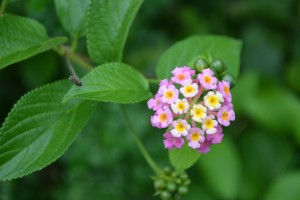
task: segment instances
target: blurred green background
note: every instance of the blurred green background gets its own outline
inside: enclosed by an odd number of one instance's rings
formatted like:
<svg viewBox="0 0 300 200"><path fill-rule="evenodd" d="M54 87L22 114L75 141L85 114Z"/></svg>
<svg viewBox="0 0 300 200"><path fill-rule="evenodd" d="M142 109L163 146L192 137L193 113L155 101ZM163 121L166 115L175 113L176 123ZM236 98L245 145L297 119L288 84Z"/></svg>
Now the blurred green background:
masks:
<svg viewBox="0 0 300 200"><path fill-rule="evenodd" d="M187 171L192 180L189 193L183 198L188 200L235 199L247 200L253 199L282 200L300 199L300 97L300 2L295 0L216 0L210 1L184 0L145 0L131 29L124 53L124 61L141 71L149 78L155 78L155 65L162 52L175 42L195 34L220 34L240 39L244 42L242 55L241 70L237 85L232 91L237 118L231 127L225 128L225 136L222 144L213 146L211 152L201 157L198 163ZM108 200L131 199L154 199L152 182L149 177L153 174L141 155L127 129L118 105L101 102L86 127L64 155L59 160L42 170L17 180L0 183L0 200L88 200L99 199ZM49 51L4 69L0 71L0 122L2 123L14 103L26 92L49 82L68 77L69 75L63 59L53 52ZM142 140L156 161L162 166L170 165L162 141L162 132L152 127L149 119L152 114L147 108L145 101L139 104L126 106ZM57 18L53 0L11 0L6 12L31 17L39 21L47 27L50 36L67 35ZM79 51L86 55L85 40L80 39ZM78 70L82 75L86 72Z"/></svg>

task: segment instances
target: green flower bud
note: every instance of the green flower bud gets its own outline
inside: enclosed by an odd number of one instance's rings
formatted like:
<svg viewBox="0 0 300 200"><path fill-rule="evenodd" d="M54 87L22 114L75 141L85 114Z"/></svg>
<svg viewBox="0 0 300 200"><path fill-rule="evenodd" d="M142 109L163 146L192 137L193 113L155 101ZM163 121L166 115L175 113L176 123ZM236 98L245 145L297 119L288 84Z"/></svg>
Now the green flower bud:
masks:
<svg viewBox="0 0 300 200"><path fill-rule="evenodd" d="M180 186L178 190L178 193L181 195L183 195L187 193L188 192L188 188L185 186Z"/></svg>
<svg viewBox="0 0 300 200"><path fill-rule="evenodd" d="M176 178L178 175L178 173L174 171L175 172L172 172L171 176L172 178Z"/></svg>
<svg viewBox="0 0 300 200"><path fill-rule="evenodd" d="M165 188L166 184L164 180L159 179L155 181L154 184L155 189L158 189L156 190L161 189Z"/></svg>
<svg viewBox="0 0 300 200"><path fill-rule="evenodd" d="M170 175L172 171L170 167L166 167L165 166L164 171L166 175Z"/></svg>
<svg viewBox="0 0 300 200"><path fill-rule="evenodd" d="M178 185L181 185L182 181L179 177L178 179L177 177L176 182Z"/></svg>
<svg viewBox="0 0 300 200"><path fill-rule="evenodd" d="M194 68L195 68L197 72L201 72L203 68L204 69L209 67L207 61L202 58L200 58L196 60L194 64Z"/></svg>
<svg viewBox="0 0 300 200"><path fill-rule="evenodd" d="M174 192L177 188L177 187L176 183L172 182L168 182L166 188L169 192Z"/></svg>
<svg viewBox="0 0 300 200"><path fill-rule="evenodd" d="M222 80L224 80L228 82L229 82L230 86L230 88L233 88L234 87L236 83L236 78L235 80L234 76L229 73L226 73L222 78Z"/></svg>
<svg viewBox="0 0 300 200"><path fill-rule="evenodd" d="M227 70L227 68L223 62L222 60L216 59L217 60L213 60L210 64L210 68L214 70L217 74L217 75L221 75L223 73Z"/></svg>
<svg viewBox="0 0 300 200"><path fill-rule="evenodd" d="M183 182L184 181L188 179L188 175L186 173L182 173L180 176L180 178Z"/></svg>
<svg viewBox="0 0 300 200"><path fill-rule="evenodd" d="M184 186L186 186L190 184L191 182L189 179L187 181L186 179L183 183Z"/></svg>
<svg viewBox="0 0 300 200"><path fill-rule="evenodd" d="M171 194L169 192L165 191L164 191L160 194L160 198L163 200L170 200L171 198Z"/></svg>

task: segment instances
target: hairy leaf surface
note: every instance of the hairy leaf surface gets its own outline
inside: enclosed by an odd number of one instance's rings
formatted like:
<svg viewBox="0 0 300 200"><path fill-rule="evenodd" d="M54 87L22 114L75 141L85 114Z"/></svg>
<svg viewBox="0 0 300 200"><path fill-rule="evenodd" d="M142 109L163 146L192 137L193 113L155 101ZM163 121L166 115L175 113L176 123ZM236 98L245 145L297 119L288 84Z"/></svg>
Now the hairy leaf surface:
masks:
<svg viewBox="0 0 300 200"><path fill-rule="evenodd" d="M110 102L121 103L135 103L146 99L151 96L149 89L149 85L147 81L143 75L130 66L126 64L122 63L107 63L97 67L86 75L82 79L83 86L80 87L74 86L70 89L64 98L65 101L72 98L77 98L88 99L98 101Z"/></svg>
<svg viewBox="0 0 300 200"><path fill-rule="evenodd" d="M0 131L0 180L7 180L20 177L45 167L60 157L70 145L86 123L92 113L95 104L90 102L80 100L73 101L69 101L63 104L61 100L71 85L68 81L60 81L36 89L26 94L16 103L6 119Z"/></svg>
<svg viewBox="0 0 300 200"><path fill-rule="evenodd" d="M49 38L44 27L36 21L28 18L17 16L9 15L5 15L0 17L0 69L1 69L11 64L18 62L55 47L65 42L67 38L61 37Z"/></svg>
<svg viewBox="0 0 300 200"><path fill-rule="evenodd" d="M140 6L143 0L91 0L91 3L89 7L87 22L87 38L88 50L89 54L94 61L100 64L107 62L117 61L121 61L123 48L128 34L129 29Z"/></svg>

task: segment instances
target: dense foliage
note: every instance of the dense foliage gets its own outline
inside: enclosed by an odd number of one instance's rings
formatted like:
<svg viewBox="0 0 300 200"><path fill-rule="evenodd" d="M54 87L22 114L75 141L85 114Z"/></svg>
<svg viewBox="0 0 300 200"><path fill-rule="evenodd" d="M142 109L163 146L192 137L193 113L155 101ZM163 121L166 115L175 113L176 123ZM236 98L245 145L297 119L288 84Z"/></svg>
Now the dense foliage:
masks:
<svg viewBox="0 0 300 200"><path fill-rule="evenodd" d="M194 167L188 170L192 181L191 188L185 199L261 199L297 199L299 193L298 187L300 183L299 158L300 130L298 114L300 110L299 96L300 88L298 77L300 70L300 4L296 1L217 1L156 1L144 1L128 34L128 39L123 53L111 51L106 55L102 55L103 49L94 49L99 45L86 41L82 38L75 44L68 40L68 44L76 47L81 54L85 55L89 52L93 60L99 64L106 61L121 61L112 59L121 59L133 73L140 71L148 77L154 78L156 67L159 78L165 77L166 72L160 67L169 62L167 52L163 61L158 58L173 43L195 34L220 34L241 39L245 42L241 61L242 67L237 85L232 91L237 119L230 128L224 131L225 137L221 145L216 145L212 152L202 156ZM72 121L67 119L81 118L81 123L76 124L76 130L81 130L82 125L87 121L85 115L78 116L78 112L88 114L95 110L84 128L71 146L60 159L43 170L15 180L0 183L0 199L154 199L152 183L149 178L152 173L143 159L126 127L118 105L112 103L86 104L85 100L68 101L67 107L56 104L51 105L61 113L47 112L51 107L30 102L45 112L44 119L34 123L40 123L55 135L61 136L55 129L71 127ZM20 18L20 30L24 36L28 35L32 37L31 47L18 57L13 57L16 51L4 52L7 56L1 57L0 68L5 68L0 71L0 120L2 123L16 101L27 92L43 85L69 76L64 60L56 53L47 50L67 40L62 35L79 37L88 34L105 37L88 30L86 34L81 28L84 24L75 13L62 17L66 21L60 21L55 11L60 9L63 14L67 8L62 1L10 0L5 11L15 15L26 16L37 20L47 28L47 32L33 21L23 22ZM126 106L132 120L147 148L161 166L167 166L169 162L167 153L162 144L162 132L152 128L148 119L151 114L145 102ZM32 95L41 94L35 101L46 102L56 98L62 98L71 86L67 81L45 86L35 90L23 97L13 110L19 108ZM138 94L145 94L125 101L137 102L149 97L145 81L142 76L131 90L139 90ZM114 29L124 29L125 34L121 36L113 35L112 41L118 40L117 47L113 50L123 49L125 39L128 29L118 25L118 18L114 18ZM0 174L23 175L34 170L29 166L34 162L41 165L41 161L37 159L27 163L27 171L17 172L13 170L7 172L1 171ZM55 160L65 149L58 148L56 152L50 151L47 157L42 159L44 165ZM66 144L72 142L77 133L70 130L60 141ZM93 84L100 84L109 77L104 76L99 79L91 78L87 86L93 90ZM100 71L110 70L107 65L88 73L90 77L104 74ZM108 96L93 94L98 100L121 103L124 99L104 99ZM137 7L127 7L131 12L123 15L131 23ZM49 116L58 116L65 120L63 124L53 121L47 121ZM80 95L77 90L71 89L65 99ZM88 71L75 65L75 68L81 78ZM106 4L111 12L117 12L119 8L114 5ZM88 9L84 0L78 5L72 6ZM26 32L31 25L36 28L35 32ZM119 77L113 86L119 90ZM12 59L23 61L6 67L12 63ZM10 45L14 47L14 38L10 38ZM156 92L157 86L151 85L151 90ZM51 143L51 138L46 138L45 143ZM140 7L140 1L132 0ZM96 8L97 1L91 1ZM32 108L24 106L23 111ZM35 156L39 157L38 152L33 151ZM48 95L50 86L53 93ZM73 25L70 21L77 21ZM232 71L237 75L239 71ZM91 20L86 23L95 23ZM9 131L15 131L18 127ZM8 16L10 21L13 17Z"/></svg>

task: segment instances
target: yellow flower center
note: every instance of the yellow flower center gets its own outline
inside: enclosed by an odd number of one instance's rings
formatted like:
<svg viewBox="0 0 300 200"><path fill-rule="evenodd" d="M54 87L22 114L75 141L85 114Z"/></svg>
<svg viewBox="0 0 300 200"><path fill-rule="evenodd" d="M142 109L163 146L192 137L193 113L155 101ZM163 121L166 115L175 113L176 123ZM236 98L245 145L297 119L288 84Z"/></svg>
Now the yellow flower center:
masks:
<svg viewBox="0 0 300 200"><path fill-rule="evenodd" d="M226 86L224 86L224 92L227 94L231 93L230 92L229 88Z"/></svg>
<svg viewBox="0 0 300 200"><path fill-rule="evenodd" d="M208 100L209 104L213 106L214 106L219 103L219 101L216 95L212 95L214 96L210 96Z"/></svg>
<svg viewBox="0 0 300 200"><path fill-rule="evenodd" d="M205 129L210 129L214 127L214 124L212 119L209 119L205 121L204 126L207 128Z"/></svg>
<svg viewBox="0 0 300 200"><path fill-rule="evenodd" d="M159 115L159 121L161 122L165 122L167 119L167 114L165 113L163 113Z"/></svg>
<svg viewBox="0 0 300 200"><path fill-rule="evenodd" d="M222 118L224 121L228 121L229 118L228 113L229 112L223 112L222 114Z"/></svg>
<svg viewBox="0 0 300 200"><path fill-rule="evenodd" d="M179 102L178 104L177 102L177 109L182 111L183 110L185 109L185 104L183 102Z"/></svg>
<svg viewBox="0 0 300 200"><path fill-rule="evenodd" d="M170 99L172 99L174 96L174 92L171 90L167 90L164 94L165 98Z"/></svg>
<svg viewBox="0 0 300 200"><path fill-rule="evenodd" d="M204 76L204 82L208 84L211 84L212 78L209 76Z"/></svg>
<svg viewBox="0 0 300 200"><path fill-rule="evenodd" d="M194 88L190 85L186 85L188 86L185 86L185 92L186 94L190 94L194 92Z"/></svg>
<svg viewBox="0 0 300 200"><path fill-rule="evenodd" d="M185 76L182 72L181 74L179 74L177 75L177 79L182 80L184 80Z"/></svg>
<svg viewBox="0 0 300 200"><path fill-rule="evenodd" d="M178 132L182 132L185 131L185 127L183 123L179 122L180 123L177 123L175 128Z"/></svg>
<svg viewBox="0 0 300 200"><path fill-rule="evenodd" d="M191 134L191 140L194 141L199 141L200 137L200 134L197 132L195 132Z"/></svg>
<svg viewBox="0 0 300 200"><path fill-rule="evenodd" d="M203 110L199 108L195 108L194 112L194 116L199 117L201 117L203 114Z"/></svg>

